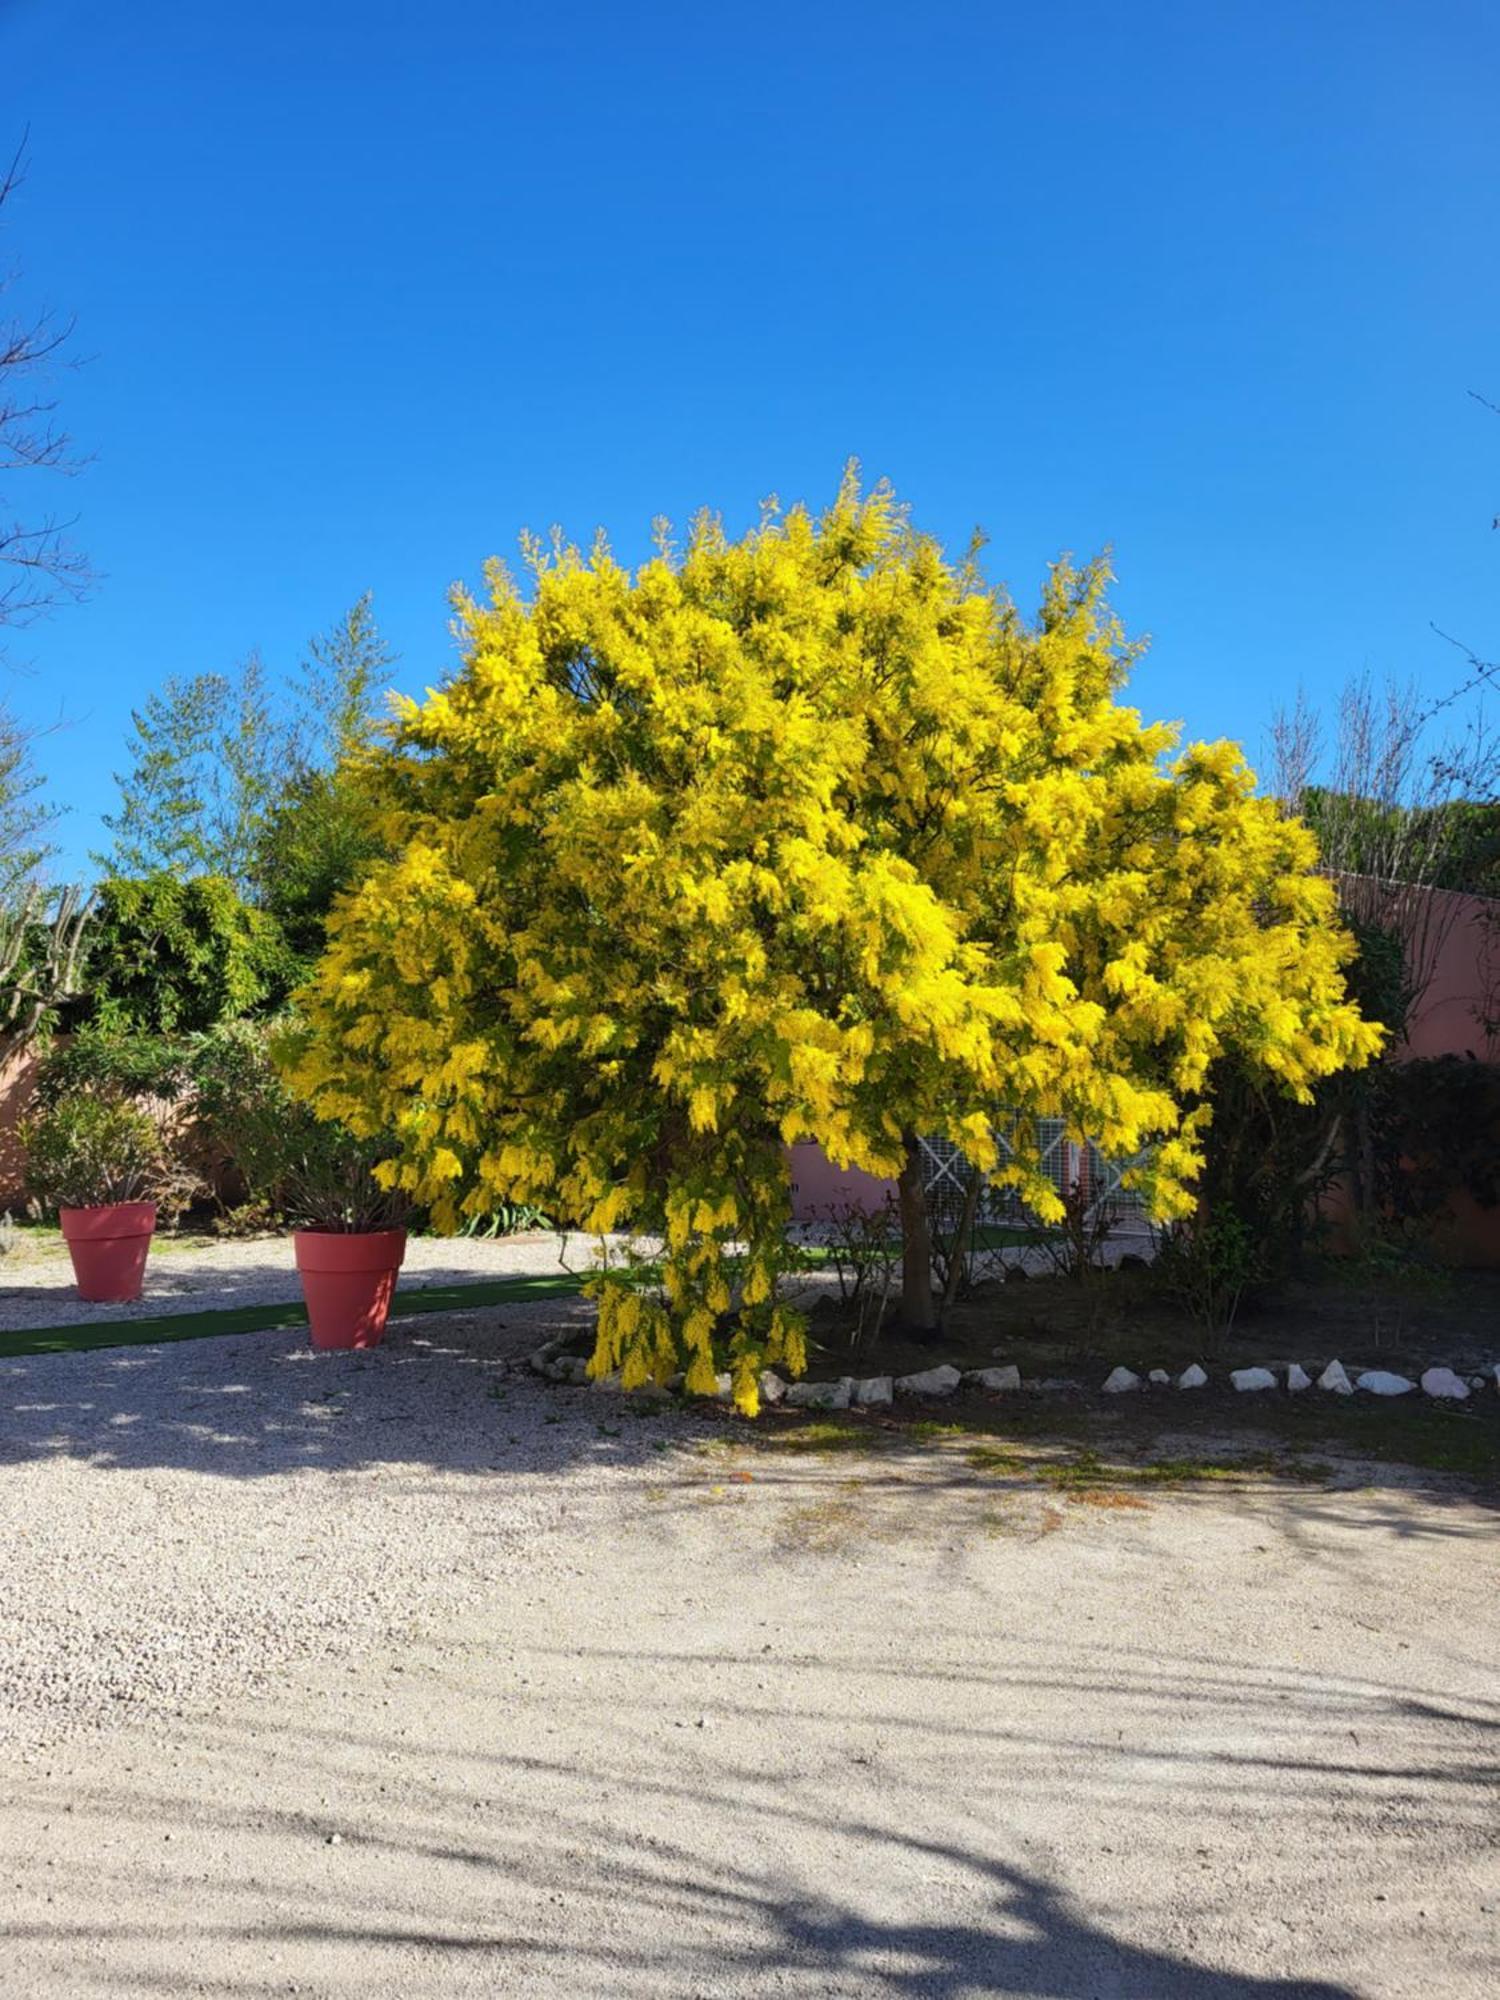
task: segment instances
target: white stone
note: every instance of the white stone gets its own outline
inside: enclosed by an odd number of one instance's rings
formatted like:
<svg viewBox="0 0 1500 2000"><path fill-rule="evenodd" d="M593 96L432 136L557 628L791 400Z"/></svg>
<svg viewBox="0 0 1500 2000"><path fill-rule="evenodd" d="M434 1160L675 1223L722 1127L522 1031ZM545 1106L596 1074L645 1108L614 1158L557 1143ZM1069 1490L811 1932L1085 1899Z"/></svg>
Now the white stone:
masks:
<svg viewBox="0 0 1500 2000"><path fill-rule="evenodd" d="M1200 1364L1194 1363L1182 1372L1178 1379L1177 1387L1185 1391L1205 1386L1209 1379L1207 1373Z"/></svg>
<svg viewBox="0 0 1500 2000"><path fill-rule="evenodd" d="M1269 1369L1262 1367L1251 1367L1231 1371L1231 1381L1234 1388L1241 1392L1252 1392L1273 1389L1277 1386L1275 1374Z"/></svg>
<svg viewBox="0 0 1500 2000"><path fill-rule="evenodd" d="M1299 1363L1293 1362L1288 1368L1286 1385L1289 1392L1298 1393L1311 1387L1311 1378Z"/></svg>
<svg viewBox="0 0 1500 2000"><path fill-rule="evenodd" d="M890 1404L893 1396L893 1379L889 1374L870 1378L854 1379L852 1386L852 1400L855 1405L862 1406Z"/></svg>
<svg viewBox="0 0 1500 2000"><path fill-rule="evenodd" d="M897 1393L930 1397L950 1396L959 1385L962 1377L958 1369L946 1363L932 1368L895 1379L894 1388Z"/></svg>
<svg viewBox="0 0 1500 2000"><path fill-rule="evenodd" d="M1346 1371L1338 1360L1333 1360L1325 1368L1318 1378L1317 1386L1323 1390L1343 1395L1352 1394L1352 1385Z"/></svg>
<svg viewBox="0 0 1500 2000"><path fill-rule="evenodd" d="M771 1369L763 1370L759 1382L759 1390L762 1404L774 1404L780 1402L787 1394L787 1386L783 1379Z"/></svg>
<svg viewBox="0 0 1500 2000"><path fill-rule="evenodd" d="M1460 1400L1466 1400L1469 1394L1468 1385L1451 1369L1444 1367L1433 1367L1425 1371L1420 1378L1420 1385L1424 1393L1430 1397Z"/></svg>
<svg viewBox="0 0 1500 2000"><path fill-rule="evenodd" d="M1021 1379L1018 1367L1014 1364L966 1371L962 1377L965 1383L993 1392L1003 1392L1019 1390L1021 1386Z"/></svg>
<svg viewBox="0 0 1500 2000"><path fill-rule="evenodd" d="M807 1382L794 1383L788 1388L785 1399L787 1406L792 1408L837 1409L848 1408L850 1400L850 1378L844 1378L839 1381Z"/></svg>
<svg viewBox="0 0 1500 2000"><path fill-rule="evenodd" d="M732 1376L727 1372L716 1374L714 1395L717 1400L726 1401L732 1399Z"/></svg>
<svg viewBox="0 0 1500 2000"><path fill-rule="evenodd" d="M1160 1368L1155 1368L1150 1371L1148 1379L1152 1384L1163 1386L1169 1385L1171 1379L1167 1370Z"/></svg>
<svg viewBox="0 0 1500 2000"><path fill-rule="evenodd" d="M1470 1378L1470 1387L1476 1391L1482 1391L1487 1385L1486 1377L1477 1375Z"/></svg>
<svg viewBox="0 0 1500 2000"><path fill-rule="evenodd" d="M1380 1370L1363 1371L1357 1378L1356 1385L1360 1390L1382 1396L1396 1396L1411 1392L1416 1386L1410 1379L1390 1371Z"/></svg>
<svg viewBox="0 0 1500 2000"><path fill-rule="evenodd" d="M1131 1370L1123 1366L1117 1366L1106 1379L1102 1386L1103 1392L1113 1394L1129 1392L1139 1389L1141 1385L1141 1378Z"/></svg>

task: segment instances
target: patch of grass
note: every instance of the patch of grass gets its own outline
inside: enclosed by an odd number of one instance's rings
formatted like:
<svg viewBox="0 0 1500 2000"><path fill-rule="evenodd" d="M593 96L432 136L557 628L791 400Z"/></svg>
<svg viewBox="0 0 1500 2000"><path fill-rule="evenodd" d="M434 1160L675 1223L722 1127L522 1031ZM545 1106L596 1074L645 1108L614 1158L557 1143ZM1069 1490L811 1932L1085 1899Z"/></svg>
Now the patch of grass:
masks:
<svg viewBox="0 0 1500 2000"><path fill-rule="evenodd" d="M889 1449L892 1442L891 1434L866 1422L812 1419L795 1425L770 1431L755 1441L769 1448L793 1454L828 1456L867 1454Z"/></svg>
<svg viewBox="0 0 1500 2000"><path fill-rule="evenodd" d="M1237 1483L1247 1478L1268 1477L1313 1484L1325 1483L1332 1476L1330 1467L1262 1452L1223 1458L1165 1458L1133 1463L1106 1460L1093 1450L1084 1449L1063 1460L1030 1455L980 1444L966 1452L966 1460L974 1469L1008 1477L1024 1477L1073 1498L1142 1487L1175 1487L1204 1482Z"/></svg>

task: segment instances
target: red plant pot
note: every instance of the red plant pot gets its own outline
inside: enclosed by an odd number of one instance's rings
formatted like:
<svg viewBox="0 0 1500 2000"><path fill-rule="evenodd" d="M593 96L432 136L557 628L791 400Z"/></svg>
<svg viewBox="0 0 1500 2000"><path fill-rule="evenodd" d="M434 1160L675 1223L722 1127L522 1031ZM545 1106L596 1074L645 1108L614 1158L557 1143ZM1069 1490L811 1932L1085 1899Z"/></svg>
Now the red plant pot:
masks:
<svg viewBox="0 0 1500 2000"><path fill-rule="evenodd" d="M406 1245L405 1229L348 1234L307 1230L294 1232L296 1261L307 1307L313 1347L324 1350L374 1347L382 1340Z"/></svg>
<svg viewBox="0 0 1500 2000"><path fill-rule="evenodd" d="M59 1210L61 1230L68 1247L80 1299L89 1302L130 1302L141 1296L145 1268L157 1217L156 1205L151 1202L130 1202Z"/></svg>

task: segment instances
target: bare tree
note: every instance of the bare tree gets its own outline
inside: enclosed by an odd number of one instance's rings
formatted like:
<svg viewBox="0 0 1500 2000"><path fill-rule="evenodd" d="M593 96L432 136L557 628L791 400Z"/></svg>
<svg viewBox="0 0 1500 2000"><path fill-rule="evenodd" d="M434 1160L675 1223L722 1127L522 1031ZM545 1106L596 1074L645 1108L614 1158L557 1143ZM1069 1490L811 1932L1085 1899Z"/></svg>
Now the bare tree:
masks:
<svg viewBox="0 0 1500 2000"><path fill-rule="evenodd" d="M1287 809L1307 818L1318 834L1324 868L1337 880L1344 909L1356 923L1400 939L1406 966L1403 1021L1387 1023L1398 1036L1420 1008L1453 927L1467 913L1455 891L1464 887L1463 862L1469 826L1464 809L1493 795L1498 748L1479 710L1459 732L1434 740L1432 731L1457 697L1423 705L1413 685L1391 681L1379 688L1362 675L1345 683L1331 733L1301 693L1294 708L1277 712L1271 728L1272 784Z"/></svg>
<svg viewBox="0 0 1500 2000"><path fill-rule="evenodd" d="M69 540L73 523L46 511L38 515L12 506L8 483L15 474L69 475L80 468L71 439L56 422L57 403L49 388L74 324L45 312L33 317L10 313L7 296L16 282L16 269L0 270L0 476L8 485L0 500L0 628L23 626L58 604L82 597L92 580L87 560ZM25 178L24 142L0 174L0 219Z"/></svg>

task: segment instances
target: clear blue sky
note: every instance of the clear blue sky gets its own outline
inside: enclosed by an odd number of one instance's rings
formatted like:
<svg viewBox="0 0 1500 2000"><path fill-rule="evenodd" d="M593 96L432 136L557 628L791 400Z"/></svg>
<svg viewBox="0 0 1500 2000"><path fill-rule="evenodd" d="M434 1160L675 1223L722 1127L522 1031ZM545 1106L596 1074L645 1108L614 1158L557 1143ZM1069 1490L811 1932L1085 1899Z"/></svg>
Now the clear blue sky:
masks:
<svg viewBox="0 0 1500 2000"><path fill-rule="evenodd" d="M1365 667L1442 689L1461 666L1429 621L1493 647L1500 627L1500 423L1467 394L1500 395L1500 13L1489 0L1257 0L1257 4L764 4L744 6L266 0L252 9L140 0L0 0L0 142L30 126L31 173L8 234L27 300L75 311L87 367L62 379L67 422L94 462L65 494L103 579L93 600L22 636L12 701L34 721L63 723L40 747L77 856L95 844L130 707L166 674L227 665L255 646L278 665L367 586L413 690L452 664L444 593L528 526L607 527L622 557L646 553L650 517L711 504L744 525L762 494L826 499L847 455L893 480L923 523L955 543L983 523L992 567L1028 603L1054 554L1115 546L1121 611L1155 642L1135 686L1142 707L1257 748L1276 701Z"/></svg>

